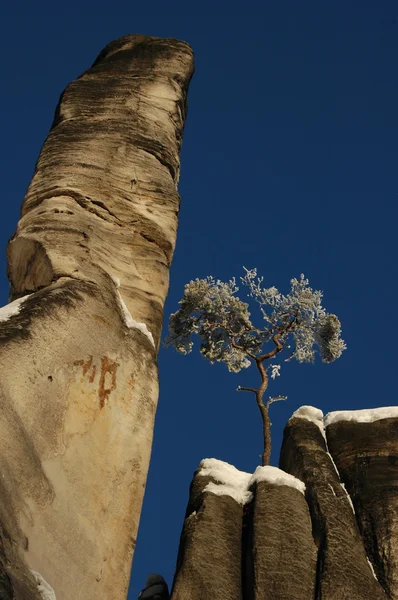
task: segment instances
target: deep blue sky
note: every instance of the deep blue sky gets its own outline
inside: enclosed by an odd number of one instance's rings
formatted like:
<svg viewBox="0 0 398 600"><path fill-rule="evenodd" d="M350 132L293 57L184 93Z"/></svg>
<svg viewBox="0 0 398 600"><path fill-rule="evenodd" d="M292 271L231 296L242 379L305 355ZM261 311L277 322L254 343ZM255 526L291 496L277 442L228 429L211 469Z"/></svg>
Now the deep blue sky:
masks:
<svg viewBox="0 0 398 600"><path fill-rule="evenodd" d="M312 404L326 411L396 404L397 281L396 277L397 183L397 110L398 6L395 0L352 0L232 2L142 1L137 2L71 1L64 3L42 1L3 3L0 9L2 72L0 111L2 137L1 186L2 192L0 301L7 303L4 250L17 222L20 206L39 151L50 126L59 95L66 84L88 67L104 45L114 38L131 33L180 38L192 43L196 56L196 72L191 86L182 160L180 227L166 312L175 311L186 281L211 274L224 280L242 274L242 265L257 267L267 283L287 292L290 278L304 272L314 287L323 289L326 309L340 316L348 351L333 365L287 365L270 391L289 395L289 401L272 406L274 443L273 464L277 464L283 426L293 411L302 404ZM252 396L235 392L237 385L251 385L257 381L255 371L231 376L223 365L209 365L195 352L187 358L163 348L160 354L161 389L152 457L129 597L135 599L149 572L158 571L171 583L191 475L203 457L217 457L249 472L256 468L261 450L261 425Z"/></svg>

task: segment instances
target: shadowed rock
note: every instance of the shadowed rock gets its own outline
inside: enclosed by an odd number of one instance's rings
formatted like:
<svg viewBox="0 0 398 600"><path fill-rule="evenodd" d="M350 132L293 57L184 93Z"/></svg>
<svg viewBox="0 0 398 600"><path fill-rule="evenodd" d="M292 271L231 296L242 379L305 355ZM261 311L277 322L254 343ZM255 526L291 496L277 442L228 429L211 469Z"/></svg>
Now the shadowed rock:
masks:
<svg viewBox="0 0 398 600"><path fill-rule="evenodd" d="M253 600L304 599L313 598L316 567L316 548L312 537L309 513L303 493L304 485L293 477L273 467L259 467L253 476L239 471L232 466L214 459L207 459L202 462L192 482L188 507L182 533L172 594L172 600L248 599Z"/></svg>
<svg viewBox="0 0 398 600"><path fill-rule="evenodd" d="M397 597L397 462L398 407L346 413L331 413L324 418L322 412L312 407L301 407L289 421L285 429L280 458L280 469L259 466L253 475L237 471L234 467L213 459L203 461L192 482L190 499L182 533L173 592L172 600L225 598L249 600L379 600ZM239 539L241 543L242 555L238 556ZM330 452L326 441L325 423Z"/></svg>
<svg viewBox="0 0 398 600"><path fill-rule="evenodd" d="M170 598L167 584L162 575L156 574L151 574L147 579L146 585L144 589L140 592L139 596L139 600L169 600Z"/></svg>
<svg viewBox="0 0 398 600"><path fill-rule="evenodd" d="M241 546L243 506L241 501L244 496L234 484L234 479L247 476L232 467L230 480L220 479L215 465L207 466L204 460L194 476L190 490L190 496L182 532L175 577L171 596L173 600L239 600L241 596Z"/></svg>
<svg viewBox="0 0 398 600"><path fill-rule="evenodd" d="M339 421L327 427L327 439L342 480L345 484L354 504L357 521L361 532L366 552L374 568L377 578L387 593L388 598L398 599L398 418L387 418L371 422Z"/></svg>
<svg viewBox="0 0 398 600"><path fill-rule="evenodd" d="M332 459L327 450L325 440L320 429L315 423L305 419L292 417L285 428L280 458L280 467L302 480L306 486L306 496L312 520L313 535L318 548L318 562L315 598L321 600L373 600L385 598L383 590L375 579L368 562L349 497L342 485Z"/></svg>
<svg viewBox="0 0 398 600"><path fill-rule="evenodd" d="M185 42L130 35L110 43L101 53L92 67L68 86L61 96L51 130L44 144L22 207L22 215L7 251L12 304L0 310L0 437L1 441L0 464L0 587L2 600L36 600L38 589L54 590L57 600L123 600L126 596L152 442L152 434L158 394L157 355L169 269L175 243L179 202L178 192L179 154L186 111L187 90L193 69L192 51Z"/></svg>
<svg viewBox="0 0 398 600"><path fill-rule="evenodd" d="M307 504L301 492L289 486L277 486L265 481L261 481L253 486L253 500L247 506L245 535L246 540L243 549L245 563L244 578L244 600L280 600L284 599L307 600L314 598L317 554L311 531L311 522Z"/></svg>

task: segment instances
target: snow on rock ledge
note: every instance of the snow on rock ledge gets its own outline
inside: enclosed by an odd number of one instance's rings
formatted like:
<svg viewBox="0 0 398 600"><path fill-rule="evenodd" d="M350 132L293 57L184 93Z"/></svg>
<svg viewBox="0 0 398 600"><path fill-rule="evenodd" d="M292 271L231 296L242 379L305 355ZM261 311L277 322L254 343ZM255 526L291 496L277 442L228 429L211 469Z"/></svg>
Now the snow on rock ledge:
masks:
<svg viewBox="0 0 398 600"><path fill-rule="evenodd" d="M227 495L233 498L240 504L245 504L251 501L252 497L250 489L253 484L262 481L266 481L274 485L292 487L305 494L305 484L300 480L276 467L268 466L263 467L259 466L253 475L240 471L233 466L217 459L203 459L200 464L198 474L199 476L209 476L216 480L218 484L211 482L204 488L204 492L209 492L219 496Z"/></svg>
<svg viewBox="0 0 398 600"><path fill-rule="evenodd" d="M150 341L154 348L155 346L154 338L152 334L145 323L138 322L134 320L123 299L119 291L117 291L118 298L120 305L124 321L128 328L132 328L140 330Z"/></svg>
<svg viewBox="0 0 398 600"><path fill-rule="evenodd" d="M0 308L0 322L7 321L11 317L19 313L24 302L30 295L30 294L22 297Z"/></svg>
<svg viewBox="0 0 398 600"><path fill-rule="evenodd" d="M300 418L305 419L317 425L321 432L324 438L325 437L325 433L324 418L323 413L321 410L309 405L302 406L294 412L291 418Z"/></svg>
<svg viewBox="0 0 398 600"><path fill-rule="evenodd" d="M239 504L244 504L251 499L252 495L248 490L249 482L251 478L251 474L240 471L232 465L217 459L211 458L202 460L199 466L199 470L198 475L203 476L209 476L216 480L218 484L211 482L205 487L204 492L210 492L216 495L225 495L230 496L236 500Z"/></svg>
<svg viewBox="0 0 398 600"><path fill-rule="evenodd" d="M292 414L291 419L296 418L300 418L308 420L317 425L325 438L325 428L334 423L341 421L347 421L359 423L367 423L389 418L398 418L398 406L384 407L370 409L338 411L329 412L325 417L321 410L311 406L303 405Z"/></svg>
<svg viewBox="0 0 398 600"><path fill-rule="evenodd" d="M356 423L368 423L389 418L398 418L398 406L393 406L389 407L382 407L378 408L348 411L337 411L328 413L324 418L324 425L326 427L340 421L350 421Z"/></svg>
<svg viewBox="0 0 398 600"><path fill-rule="evenodd" d="M249 483L249 488L254 483L265 481L278 486L284 485L289 487L293 487L303 494L305 494L305 484L300 480L292 475L285 472L277 467L269 466L263 466L265 467L258 466L255 472L252 476Z"/></svg>
<svg viewBox="0 0 398 600"><path fill-rule="evenodd" d="M31 573L35 579L37 584L37 588L41 596L42 600L56 600L55 590L49 585L41 575L41 574L31 569Z"/></svg>

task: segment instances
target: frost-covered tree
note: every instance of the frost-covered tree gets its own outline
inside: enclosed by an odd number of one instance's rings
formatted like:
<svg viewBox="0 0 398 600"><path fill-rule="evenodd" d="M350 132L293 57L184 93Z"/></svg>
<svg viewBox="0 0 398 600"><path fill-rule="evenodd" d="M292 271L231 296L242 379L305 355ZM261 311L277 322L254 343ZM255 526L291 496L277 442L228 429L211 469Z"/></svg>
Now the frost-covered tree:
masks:
<svg viewBox="0 0 398 600"><path fill-rule="evenodd" d="M333 314L328 314L322 306L322 292L311 288L308 280L302 274L300 279L292 279L290 292L284 296L274 287L267 288L263 286L263 278L257 276L257 269L245 269L246 275L240 279L248 294L257 304L262 320L260 326L255 326L252 322L248 303L243 302L236 294L239 290L234 279L225 283L210 276L205 279L197 279L186 284L178 312L171 315L169 323L169 335L165 341L166 345L171 345L182 354L189 354L193 348L192 335L199 335L201 355L212 362L224 362L230 372L236 372L255 364L261 376L261 384L257 387L238 387L238 391L253 392L262 417L264 449L262 456L262 465L269 465L271 452L271 424L269 416L269 407L274 401L287 399L285 396L270 397L264 401L264 396L269 384L269 376L273 379L280 375L281 363L294 359L301 363L313 363L318 352L324 363L330 363L340 357L346 346L341 337L341 327L339 319Z"/></svg>

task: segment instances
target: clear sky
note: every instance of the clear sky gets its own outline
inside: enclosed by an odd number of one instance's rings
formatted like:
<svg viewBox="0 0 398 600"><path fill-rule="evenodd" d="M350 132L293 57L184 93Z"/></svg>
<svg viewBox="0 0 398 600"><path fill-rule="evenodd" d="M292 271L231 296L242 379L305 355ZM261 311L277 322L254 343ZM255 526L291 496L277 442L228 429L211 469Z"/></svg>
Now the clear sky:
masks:
<svg viewBox="0 0 398 600"><path fill-rule="evenodd" d="M266 283L287 292L290 278L305 272L313 287L323 290L326 309L339 315L348 349L333 365L286 365L269 392L288 395L288 402L272 405L274 451L272 463L276 465L284 423L301 404L312 404L325 411L396 405L397 274L396 263L397 198L398 6L395 0L249 1L136 1L71 0L63 4L47 0L31 1L3 2L0 11L1 78L0 113L2 137L1 179L2 196L0 301L7 303L8 284L5 274L5 246L16 225L20 206L42 143L50 127L57 100L65 85L87 68L109 40L133 32L190 41L196 56L196 72L191 85L182 159L180 228L165 313L175 311L186 281L210 274L223 280L242 275L242 265L258 268ZM261 424L252 396L235 392L237 385L255 385L257 373L229 374L223 365L210 365L196 352L186 358L164 347L159 356L161 388L152 457L129 597L135 600L149 572L161 572L171 584L191 477L202 457L215 457L252 472L261 459Z"/></svg>

